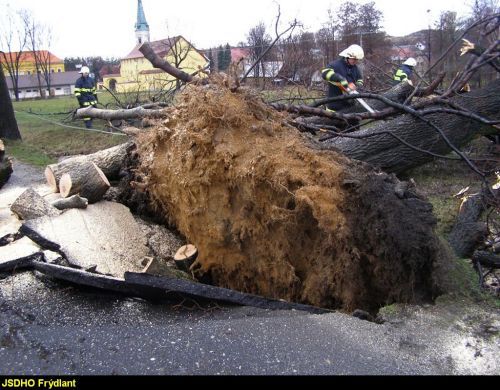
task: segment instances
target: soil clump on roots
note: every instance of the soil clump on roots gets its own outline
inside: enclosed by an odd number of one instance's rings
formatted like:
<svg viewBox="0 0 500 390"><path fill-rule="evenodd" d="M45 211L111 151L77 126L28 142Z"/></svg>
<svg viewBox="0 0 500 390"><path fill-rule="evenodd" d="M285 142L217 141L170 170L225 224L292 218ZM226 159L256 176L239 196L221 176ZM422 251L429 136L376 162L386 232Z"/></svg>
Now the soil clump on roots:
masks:
<svg viewBox="0 0 500 390"><path fill-rule="evenodd" d="M431 206L411 188L398 191L402 184L397 179L334 152L321 150L315 143L286 124L287 116L271 109L249 90L240 89L233 93L222 81L213 80L209 86L188 86L178 98L176 105L165 110L169 119L158 120L152 128L137 139L139 160L138 174L154 207L199 250L200 273L210 274L215 285L274 298L351 311L358 308L371 311L391 302L417 302L430 300L438 293L437 272L438 261L446 257L439 241L433 231L435 224Z"/></svg>

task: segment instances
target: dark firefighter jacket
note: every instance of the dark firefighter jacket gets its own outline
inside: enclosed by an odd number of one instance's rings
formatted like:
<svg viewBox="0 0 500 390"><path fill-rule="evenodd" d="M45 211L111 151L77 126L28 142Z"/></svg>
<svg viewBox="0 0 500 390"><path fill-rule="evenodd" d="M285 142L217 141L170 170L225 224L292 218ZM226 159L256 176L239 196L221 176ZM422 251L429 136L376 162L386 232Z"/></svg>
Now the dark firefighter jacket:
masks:
<svg viewBox="0 0 500 390"><path fill-rule="evenodd" d="M394 77L394 82L398 83L402 82L411 78L413 71L412 67L402 64L398 69Z"/></svg>
<svg viewBox="0 0 500 390"><path fill-rule="evenodd" d="M81 107L84 107L97 104L97 97L95 84L94 80L90 77L85 78L82 76L76 81L75 86L75 95L79 102Z"/></svg>
<svg viewBox="0 0 500 390"><path fill-rule="evenodd" d="M329 86L328 97L334 97L343 95L342 91L338 86L340 83L343 87L347 87L349 83L355 83L358 87L363 85L363 77L361 72L357 65L349 65L346 58L341 58L327 65L327 67L322 70L322 75L323 79L329 82ZM331 110L339 110L353 104L346 101L341 102L334 102L327 105L327 108Z"/></svg>

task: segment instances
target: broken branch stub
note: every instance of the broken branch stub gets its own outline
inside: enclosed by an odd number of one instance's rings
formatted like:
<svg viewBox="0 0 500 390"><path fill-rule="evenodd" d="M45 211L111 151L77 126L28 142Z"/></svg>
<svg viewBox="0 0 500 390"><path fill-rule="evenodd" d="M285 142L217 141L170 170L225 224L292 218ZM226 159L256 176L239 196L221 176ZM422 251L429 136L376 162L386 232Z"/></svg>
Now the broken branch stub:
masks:
<svg viewBox="0 0 500 390"><path fill-rule="evenodd" d="M88 199L80 197L79 195L75 195L68 198L59 199L53 202L52 205L53 206L59 210L65 210L74 208L83 209L87 208L88 204Z"/></svg>
<svg viewBox="0 0 500 390"><path fill-rule="evenodd" d="M102 171L97 166L95 163L87 161L87 162L81 164L78 168L71 171L71 173L67 173L62 176L59 185L59 189L62 197L66 198L72 195L78 194L82 197L87 199L90 204L100 201L110 187L110 183Z"/></svg>

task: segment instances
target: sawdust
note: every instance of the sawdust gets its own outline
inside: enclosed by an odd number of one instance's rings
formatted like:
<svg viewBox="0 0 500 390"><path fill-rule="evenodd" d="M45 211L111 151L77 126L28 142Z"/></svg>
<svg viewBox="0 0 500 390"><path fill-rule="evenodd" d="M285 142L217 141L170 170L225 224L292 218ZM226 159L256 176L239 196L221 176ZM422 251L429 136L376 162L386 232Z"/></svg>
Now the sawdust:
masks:
<svg viewBox="0 0 500 390"><path fill-rule="evenodd" d="M214 80L210 86L189 86L181 95L176 105L166 110L169 118L158 122L154 129L137 140L140 161L140 176L144 178L154 206L192 243L199 248L199 262L204 273L209 273L215 284L241 291L333 308L373 310L389 302L428 299L433 294L432 269L438 249L430 224L424 223L403 203L391 217L392 204L399 200L392 191L393 200L372 190L374 182L380 184L380 191L395 184L385 176L375 174L364 165L352 162L341 155L311 147L311 142L285 123L285 116L269 108L248 90L233 92ZM423 224L421 228L406 227L417 237L405 234L398 238L399 223L396 219L402 214L412 224ZM421 246L428 248L424 253L415 253L414 248Z"/></svg>

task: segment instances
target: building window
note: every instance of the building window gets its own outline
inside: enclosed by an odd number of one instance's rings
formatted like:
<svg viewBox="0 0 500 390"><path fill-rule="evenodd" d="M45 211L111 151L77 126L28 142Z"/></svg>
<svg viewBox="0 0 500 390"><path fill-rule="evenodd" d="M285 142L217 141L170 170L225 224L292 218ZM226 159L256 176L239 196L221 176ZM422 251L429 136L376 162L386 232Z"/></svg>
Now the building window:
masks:
<svg viewBox="0 0 500 390"><path fill-rule="evenodd" d="M62 89L60 88L56 88L57 91L60 91Z"/></svg>
<svg viewBox="0 0 500 390"><path fill-rule="evenodd" d="M51 69L51 73L54 73L56 71L53 69Z"/></svg>
<svg viewBox="0 0 500 390"><path fill-rule="evenodd" d="M61 69L58 69L58 73L61 73Z"/></svg>
<svg viewBox="0 0 500 390"><path fill-rule="evenodd" d="M27 71L27 75L31 75L31 71Z"/></svg>

